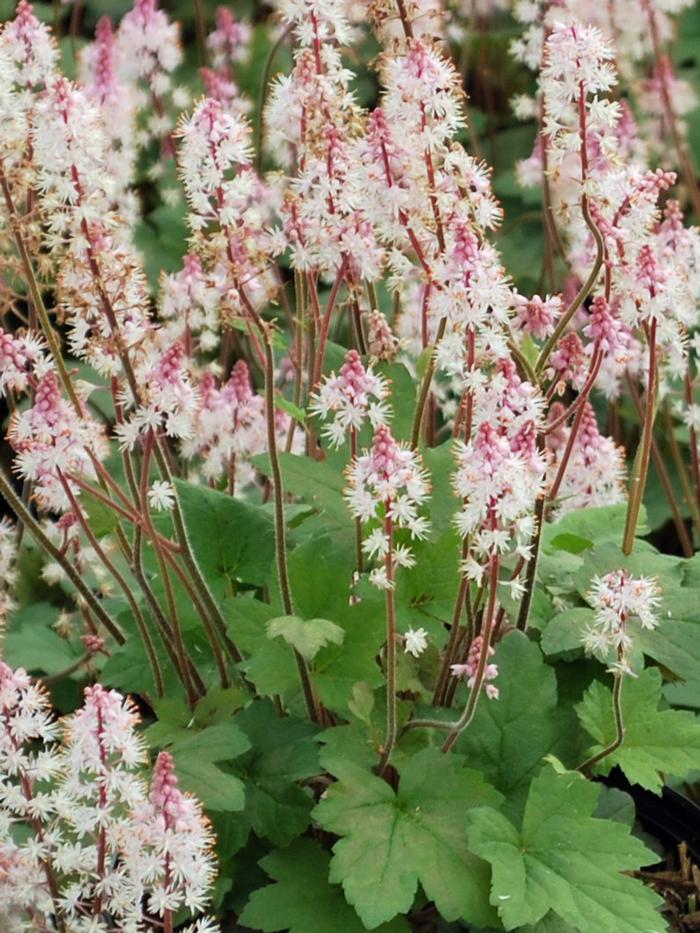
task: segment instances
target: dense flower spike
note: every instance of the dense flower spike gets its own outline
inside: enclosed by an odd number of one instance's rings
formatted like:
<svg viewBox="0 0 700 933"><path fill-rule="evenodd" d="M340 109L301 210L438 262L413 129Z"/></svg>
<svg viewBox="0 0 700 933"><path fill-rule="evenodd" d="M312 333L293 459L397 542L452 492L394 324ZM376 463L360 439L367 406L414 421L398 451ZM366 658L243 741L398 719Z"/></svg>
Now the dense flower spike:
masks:
<svg viewBox="0 0 700 933"><path fill-rule="evenodd" d="M371 367L365 369L357 351L349 350L337 377L334 373L325 378L317 394L313 397L310 410L324 420L331 414L333 418L324 424L323 433L329 440L332 446L340 446L347 438L349 431L358 432L367 419L374 429L386 421L389 413L385 400L389 394L389 387L382 377L375 375Z"/></svg>
<svg viewBox="0 0 700 933"><path fill-rule="evenodd" d="M450 665L453 677L466 678L468 688L473 688L476 683L477 670L483 646L482 636L477 636L470 646L467 662ZM498 699L500 690L492 683L498 676L498 666L490 663L486 665L484 676L486 696L490 699ZM486 656L491 657L496 653L490 645Z"/></svg>
<svg viewBox="0 0 700 933"><path fill-rule="evenodd" d="M594 410L589 403L585 403L582 419L568 456L567 467L557 495L556 513L558 517L580 508L605 506L623 502L626 473L624 463L624 453L611 438L601 435ZM569 447L571 430L564 428L548 437L548 446L553 455L549 465L549 475L552 481L558 474L563 457ZM556 416L557 412L553 407L552 414Z"/></svg>
<svg viewBox="0 0 700 933"><path fill-rule="evenodd" d="M161 752L155 764L149 799L135 808L133 815L134 821L123 841L123 853L133 880L148 895L148 910L159 917L171 916L183 906L193 911L201 911L205 905L208 893L214 878L214 861L212 856L213 834L197 800L179 790L172 757L168 752Z"/></svg>
<svg viewBox="0 0 700 933"><path fill-rule="evenodd" d="M10 422L8 438L16 453L15 468L21 476L35 483L35 496L45 509L61 512L70 506L63 483L72 484L72 476L93 478L95 474L93 459L102 460L107 449L104 431L94 420L85 414L79 417L69 402L62 398L57 377L54 371L49 371L37 381L33 405L22 412L17 412Z"/></svg>
<svg viewBox="0 0 700 933"><path fill-rule="evenodd" d="M612 671L615 741L578 766L586 776L625 741L625 678L649 651L660 677L688 677L688 669L634 634L658 626L662 578L683 565L659 560L659 581L603 568L582 608L579 568L607 553L599 538L620 537L619 567L633 568L642 512L666 541L669 517L686 558L700 539L700 232L685 219L700 214L689 64L675 52L677 16L692 0L462 0L446 5L433 0L275 0L248 23L198 0L183 13L182 36L196 39L184 60L179 25L153 0L138 0L117 20L91 18L76 0L54 10L61 44L24 0L0 33L0 393L8 414L0 493L16 517L0 521L0 652L23 657L38 637L36 680L0 660L0 927L14 933L216 933L214 914L252 929L270 921L251 914L291 885L278 866L312 864L347 827L324 820L348 801L331 755L285 774L284 801L274 789L284 737L341 726L347 749L375 758L373 793L409 793L414 754L449 753L490 700L517 692L549 639L571 610L594 621L573 637ZM262 835L273 885L243 906L240 888L215 887L214 844L230 862L258 849ZM338 847L332 866L348 897L337 911L342 926L392 924L392 895L367 904ZM417 870L437 918L481 928L490 920L456 904ZM489 27L512 14L523 27L512 49L534 78L498 62L504 34L490 40ZM499 886L496 871L490 898L508 928L538 925ZM272 781L263 805L236 814L244 772L251 804L250 763ZM190 788L192 754L202 754L204 805L211 807L220 843ZM510 133L508 96L529 85L512 108L529 125ZM529 625L558 613L544 639L526 637ZM530 133L529 156L513 167L506 155ZM584 873L592 928L605 929ZM278 905L280 927L310 925ZM447 756L437 792L454 785ZM562 691L560 706L570 714L573 691ZM641 913L626 926L652 929ZM621 879L606 869L607 895ZM667 769L654 759L650 783ZM415 801L429 828L436 817ZM58 722L49 697L68 714ZM567 795L584 784L566 777ZM614 898L622 912L636 899Z"/></svg>
<svg viewBox="0 0 700 933"><path fill-rule="evenodd" d="M157 0L135 0L133 8L122 18L117 31L117 45L119 57L119 70L123 81L131 87L137 96L139 109L147 115L139 141L143 146L153 139L161 139L164 157L174 155L170 137L174 124L171 112L171 103L183 106L187 99L173 87L172 74L182 61L178 24L171 22L166 13L157 8Z"/></svg>
<svg viewBox="0 0 700 933"><path fill-rule="evenodd" d="M393 534L395 530L407 529L412 539L424 538L428 533L429 521L419 513L429 494L429 480L416 453L397 444L387 426L383 425L376 430L372 448L355 459L348 469L348 482L346 497L351 511L362 523L382 521L381 527L374 527L363 540L363 549L368 556L384 559L389 553L398 566L413 566L410 546L405 545L393 546ZM390 585L385 568L376 568L371 575L377 586L385 587Z"/></svg>
<svg viewBox="0 0 700 933"><path fill-rule="evenodd" d="M595 612L594 624L584 633L583 642L587 650L605 656L613 649L616 658L611 665L611 670L626 674L633 674L628 658L634 645L634 623L647 630L656 628L659 624L658 611L661 601L659 588L655 579L642 577L636 578L623 569L593 579L589 600Z"/></svg>
<svg viewBox="0 0 700 933"><path fill-rule="evenodd" d="M114 922L124 931L153 929L153 917L169 917L183 906L195 915L203 909L214 877L212 834L196 800L179 792L171 755L163 752L156 761L149 795L138 770L146 764L145 744L136 731L138 717L130 703L115 691L108 691L98 685L86 689L84 707L63 722L63 743L58 743L62 725L53 720L49 698L22 669L13 670L0 660L0 864L0 891L3 895L3 909L20 922L25 915L40 925L17 929L41 929L57 916L66 929L83 931L86 916L95 919L90 929L108 931ZM12 838L11 825L22 819L33 829L34 838L20 844ZM110 924L101 920L103 912L112 919Z"/></svg>
<svg viewBox="0 0 700 933"><path fill-rule="evenodd" d="M220 69L235 63L245 61L250 52L249 46L252 36L252 30L248 23L236 20L228 8L221 6L216 9L216 29L209 34L207 44L212 53L212 63L215 68Z"/></svg>
<svg viewBox="0 0 700 933"><path fill-rule="evenodd" d="M528 545L533 529L532 509L534 499L539 493L523 454L513 452L507 438L499 434L491 425L484 423L479 427L474 441L467 444L459 442L455 450L457 469L453 476L453 485L456 493L464 502L455 520L459 534L470 541L472 554L465 562L463 570L469 578L481 581L489 558L507 553L514 547L520 556L527 558L529 554Z"/></svg>
<svg viewBox="0 0 700 933"><path fill-rule="evenodd" d="M114 203L117 210L131 225L139 216L139 205L134 192L130 189L136 170L136 116L138 108L138 101L132 87L121 82L119 74L119 52L112 24L108 17L102 17L97 24L94 43L84 49L80 60L82 81L88 96L97 102L102 111L107 147L105 157L107 173L114 182Z"/></svg>

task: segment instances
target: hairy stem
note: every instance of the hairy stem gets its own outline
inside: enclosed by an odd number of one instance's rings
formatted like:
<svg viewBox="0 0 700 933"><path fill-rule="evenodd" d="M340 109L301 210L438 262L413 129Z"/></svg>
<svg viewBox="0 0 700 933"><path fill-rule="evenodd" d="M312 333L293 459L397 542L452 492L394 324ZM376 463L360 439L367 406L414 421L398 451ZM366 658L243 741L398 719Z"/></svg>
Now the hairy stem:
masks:
<svg viewBox="0 0 700 933"><path fill-rule="evenodd" d="M657 382L656 375L657 366L656 359L656 343L657 321L653 318L649 331L649 358L648 381L645 415L642 430L642 434L634 463L630 485L626 521L622 547L624 555L630 555L634 547L635 537L648 474L652 436L656 407Z"/></svg>
<svg viewBox="0 0 700 933"><path fill-rule="evenodd" d="M0 493L15 514L49 556L59 564L96 617L118 644L124 644L126 640L123 633L115 621L111 618L93 592L63 552L53 544L24 503L14 490L12 484L1 468L0 471Z"/></svg>
<svg viewBox="0 0 700 933"><path fill-rule="evenodd" d="M384 522L384 532L389 545L385 558L386 586L385 595L386 633L386 730L381 757L377 771L381 777L391 757L396 743L397 733L396 680L396 632L394 574L393 536L393 521L389 514L390 503L387 501Z"/></svg>
<svg viewBox="0 0 700 933"><path fill-rule="evenodd" d="M577 770L587 775L590 774L592 767L612 753L621 746L624 740L625 731L623 717L621 702L621 696L623 677L624 676L620 671L616 671L614 677L614 683L612 697L616 733L614 739L604 748L599 752L589 758L578 766Z"/></svg>

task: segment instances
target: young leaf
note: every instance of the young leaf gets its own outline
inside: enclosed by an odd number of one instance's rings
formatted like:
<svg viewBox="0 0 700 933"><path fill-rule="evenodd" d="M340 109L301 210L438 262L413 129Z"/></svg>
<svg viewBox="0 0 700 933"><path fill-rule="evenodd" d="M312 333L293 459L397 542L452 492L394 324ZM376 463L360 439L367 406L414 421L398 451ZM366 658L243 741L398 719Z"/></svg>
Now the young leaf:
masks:
<svg viewBox="0 0 700 933"><path fill-rule="evenodd" d="M626 678L622 691L622 705L625 734L622 746L599 762L595 769L597 773L607 774L614 765L619 765L629 780L656 793L661 793L664 782L659 772L666 772L681 779L697 768L700 761L700 724L693 713L686 711L658 709L662 694L662 678L658 669L650 668L643 671L638 678ZM581 723L597 744L589 751L593 755L614 740L615 730L610 689L595 681L588 689L577 709Z"/></svg>
<svg viewBox="0 0 700 933"><path fill-rule="evenodd" d="M599 933L613 930L618 933L663 933L665 925L656 908L661 906L662 900L641 882L621 873L656 861L657 857L620 822L592 817L601 789L576 772L559 773L547 767L532 782L520 830L499 812L490 807L470 811L467 816L469 845L474 852L491 863L493 872L491 898L507 931L529 924L535 924L552 911L580 933Z"/></svg>
<svg viewBox="0 0 700 933"><path fill-rule="evenodd" d="M345 632L341 627L326 619L316 618L305 621L297 616L289 615L271 619L266 626L268 638L281 638L288 644L292 646L308 661L312 660L321 648L329 644L340 645L344 638Z"/></svg>
<svg viewBox="0 0 700 933"><path fill-rule="evenodd" d="M310 839L299 839L286 849L274 851L261 860L260 865L276 882L253 892L239 919L241 924L264 933L287 931L291 933L363 933L365 928L343 897L341 889L328 883L329 855ZM401 919L379 926L380 933L409 933L408 923Z"/></svg>
<svg viewBox="0 0 700 933"><path fill-rule="evenodd" d="M488 871L486 864L469 852L463 827L455 816L468 808L488 804L498 806L502 798L477 772L466 769L456 756L446 756L429 747L399 766L400 781L397 793L385 782L350 762L337 768L339 782L331 787L313 812L321 827L342 837L334 846L329 880L342 883L346 898L354 907L367 929L373 929L411 908L419 881L428 898L434 901L442 916L449 921L460 919L486 926L495 919L487 901Z"/></svg>

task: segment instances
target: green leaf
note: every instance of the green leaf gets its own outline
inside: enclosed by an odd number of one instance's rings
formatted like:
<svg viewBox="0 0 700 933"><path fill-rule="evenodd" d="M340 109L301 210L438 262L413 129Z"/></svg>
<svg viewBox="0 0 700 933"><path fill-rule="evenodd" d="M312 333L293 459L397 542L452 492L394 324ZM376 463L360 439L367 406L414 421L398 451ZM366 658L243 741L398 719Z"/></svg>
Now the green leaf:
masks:
<svg viewBox="0 0 700 933"><path fill-rule="evenodd" d="M233 775L224 771L215 764L195 756L188 755L182 756L175 752L174 757L177 775L181 788L196 795L206 809L217 811L241 811L245 804L245 792L243 782Z"/></svg>
<svg viewBox="0 0 700 933"><path fill-rule="evenodd" d="M320 650L313 663L313 680L321 702L330 709L344 714L356 683L363 680L371 689L380 686L384 681L383 674L375 659L386 639L383 595L363 579L355 591L360 601L351 605L346 591L336 583L336 591L341 594L332 613L328 613L336 624L342 627L345 633L342 645L331 644Z"/></svg>
<svg viewBox="0 0 700 933"><path fill-rule="evenodd" d="M299 689L299 677L292 651L282 641L268 639L265 627L268 621L276 615L278 610L258 600L245 596L223 600L222 607L229 631L246 658L240 667L261 695L285 694Z"/></svg>
<svg viewBox="0 0 700 933"><path fill-rule="evenodd" d="M201 730L186 729L177 734L174 739L166 743L172 749L173 753L181 757L190 757L197 760L214 762L227 761L236 758L250 749L251 744L249 739L239 726L232 722L216 724Z"/></svg>
<svg viewBox="0 0 700 933"><path fill-rule="evenodd" d="M288 562L291 588L294 596L295 611L305 619L322 618L335 619L335 614L347 605L352 577L355 566L354 539L350 534L343 536L336 533L315 535L295 548L289 556Z"/></svg>
<svg viewBox="0 0 700 933"><path fill-rule="evenodd" d="M296 783L319 773L318 746L315 740L316 729L311 723L288 716L280 719L269 701L258 701L251 704L234 718L236 722L252 742L252 749L234 762L233 767L246 784L245 814L256 834L281 846L287 845L305 830L309 823L313 800L310 794Z"/></svg>
<svg viewBox="0 0 700 933"><path fill-rule="evenodd" d="M557 710L557 689L555 671L544 662L540 649L521 632L512 632L497 645L494 660L500 672L496 682L500 692L499 699L490 701L484 697L480 700L474 719L459 741L457 747L464 754L471 765L481 771L508 799L508 807L519 806L531 778L541 768L544 756L551 754L561 755L561 746L570 744L576 737L576 721L571 711Z"/></svg>
<svg viewBox="0 0 700 933"><path fill-rule="evenodd" d="M221 590L225 584L235 586L238 581L263 586L267 581L274 563L274 528L271 518L261 509L210 488L176 479L176 486L191 544L202 570L210 582Z"/></svg>
<svg viewBox="0 0 700 933"><path fill-rule="evenodd" d="M114 532L119 522L119 515L90 491L81 489L81 506L86 512L89 526L98 539Z"/></svg>
<svg viewBox="0 0 700 933"><path fill-rule="evenodd" d="M350 514L343 500L343 492L344 480L341 472L333 468L327 463L288 453L280 453L280 463L286 492L292 493L322 512L334 526L345 528L352 527ZM269 477L271 473L269 458L266 454L253 457L252 462L262 473Z"/></svg>
<svg viewBox="0 0 700 933"><path fill-rule="evenodd" d="M564 534L571 535L599 544L604 541L614 541L619 545L624 531L627 509L626 505L613 505L601 507L590 507L569 512L555 523L544 525L542 539L544 549L558 549L553 540ZM638 527L638 536L647 533L645 513L643 509Z"/></svg>
<svg viewBox="0 0 700 933"><path fill-rule="evenodd" d="M549 655L575 650L583 650L582 640L584 632L593 623L594 613L592 609L585 607L573 607L556 614L548 622L541 637L541 646L544 652Z"/></svg>
<svg viewBox="0 0 700 933"><path fill-rule="evenodd" d="M366 929L343 897L341 889L328 883L329 856L311 839L299 839L287 849L274 851L262 859L260 864L275 883L253 892L239 919L241 924L264 933L287 931L291 933L362 933ZM405 920L399 920L380 926L380 933L408 933L409 927Z"/></svg>
<svg viewBox="0 0 700 933"><path fill-rule="evenodd" d="M601 761L595 768L597 773L607 774L614 765L619 765L629 780L656 793L661 793L664 782L659 772L665 772L682 779L699 766L700 760L700 724L694 714L688 711L658 709L662 694L662 678L657 668L647 668L636 678L625 678L621 697L625 734L624 741L620 747ZM593 682L576 708L582 725L597 742L589 754L595 754L613 740L615 733L611 691L601 683Z"/></svg>
<svg viewBox="0 0 700 933"><path fill-rule="evenodd" d="M412 425L415 412L417 392L418 387L415 379L402 362L401 363L381 364L376 366L376 371L388 379L391 384L391 403L393 414L391 419L392 433L396 439L408 441L411 437Z"/></svg>
<svg viewBox="0 0 700 933"><path fill-rule="evenodd" d="M305 410L296 405L291 401L278 392L276 394L275 403L277 408L287 413L301 424L304 424L306 420L306 414Z"/></svg>
<svg viewBox="0 0 700 933"><path fill-rule="evenodd" d="M354 907L366 928L373 929L410 909L420 882L427 897L435 902L442 916L449 921L460 919L486 926L495 918L484 896L488 885L488 868L470 852L458 814L485 802L497 806L502 798L477 772L466 769L456 756L447 756L428 747L401 765L399 787L397 793L384 781L348 761L337 769L339 782L331 787L314 811L314 817L323 828L342 837L333 847L330 880L342 883L346 898Z"/></svg>
<svg viewBox="0 0 700 933"><path fill-rule="evenodd" d="M354 684L351 698L348 702L348 709L355 717L366 724L371 725L371 716L375 701L374 697L374 693L367 683L362 681Z"/></svg>
<svg viewBox="0 0 700 933"><path fill-rule="evenodd" d="M59 636L53 627L57 619L58 608L48 603L38 602L12 613L7 639L3 647L4 660L13 667L23 667L29 671L42 671L49 675L57 673L74 664L84 654L84 649L77 650Z"/></svg>
<svg viewBox="0 0 700 933"><path fill-rule="evenodd" d="M267 630L268 638L281 638L288 644L296 649L307 661L311 661L322 647L332 643L338 645L342 644L345 633L343 629L331 621L324 619L311 619L306 621L294 615L287 615L271 619L267 624Z"/></svg>
<svg viewBox="0 0 700 933"><path fill-rule="evenodd" d="M243 707L249 699L249 694L241 687L236 685L227 688L215 687L210 687L204 697L197 702L193 717L195 725L200 728L230 719L233 712Z"/></svg>
<svg viewBox="0 0 700 933"><path fill-rule="evenodd" d="M594 542L587 538L568 532L564 532L554 536L549 543L554 550L563 550L573 554L578 554L587 549L593 546Z"/></svg>
<svg viewBox="0 0 700 933"><path fill-rule="evenodd" d="M559 773L547 767L532 782L520 829L492 807L474 810L467 814L469 843L474 852L491 862L493 873L491 898L507 931L529 924L535 924L552 911L580 933L600 933L605 930L620 933L663 933L665 924L656 909L662 905L661 899L642 883L621 873L656 861L656 856L619 821L600 819L593 816L601 789L576 772Z"/></svg>

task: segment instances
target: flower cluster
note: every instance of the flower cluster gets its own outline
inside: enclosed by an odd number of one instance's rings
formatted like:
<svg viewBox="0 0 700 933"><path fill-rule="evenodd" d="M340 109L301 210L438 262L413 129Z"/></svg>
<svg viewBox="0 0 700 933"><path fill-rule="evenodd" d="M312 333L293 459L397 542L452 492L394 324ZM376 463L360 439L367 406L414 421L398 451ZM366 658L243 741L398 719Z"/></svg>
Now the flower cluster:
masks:
<svg viewBox="0 0 700 933"><path fill-rule="evenodd" d="M312 399L310 410L324 420L331 414L333 418L324 425L323 432L333 447L344 444L349 432L357 433L367 419L374 429L386 422L389 412L385 400L389 394L389 387L384 379L374 373L371 367L365 368L357 351L349 350L338 375L332 374L324 379L318 391Z"/></svg>
<svg viewBox="0 0 700 933"><path fill-rule="evenodd" d="M37 382L32 406L14 415L11 420L7 436L16 455L15 468L22 477L35 483L35 496L45 509L64 512L70 505L68 495L74 473L79 477L95 478L94 458L100 460L106 451L106 440L103 428L84 412L79 415L71 404L62 397L56 373L50 369Z"/></svg>
<svg viewBox="0 0 700 933"><path fill-rule="evenodd" d="M468 688L473 688L477 681L477 674L483 647L483 639L478 635L470 645L466 663L451 664L451 672L454 677L466 679ZM490 699L499 699L499 689L492 683L498 676L498 666L491 663L486 663L483 675L486 696ZM487 658L492 657L496 652L490 645L487 654Z"/></svg>
<svg viewBox="0 0 700 933"><path fill-rule="evenodd" d="M610 669L625 674L633 674L629 657L634 644L634 623L647 630L654 630L659 625L658 610L660 603L658 582L654 578L634 577L625 570L617 570L592 580L592 589L589 595L589 600L595 612L595 620L583 636L583 644L588 651L607 656L611 650L616 653Z"/></svg>
<svg viewBox="0 0 700 933"><path fill-rule="evenodd" d="M388 427L382 425L375 432L373 446L369 451L355 458L348 468L346 498L352 514L363 523L381 521L380 526L373 528L363 541L363 550L371 558L376 556L384 560L384 565L372 571L371 578L376 585L385 588L392 588L394 566L412 567L414 563L409 545L394 544L395 530L408 529L413 540L426 537L429 527L428 520L419 513L429 494L429 480L416 453L400 445L394 440Z"/></svg>
<svg viewBox="0 0 700 933"><path fill-rule="evenodd" d="M16 920L16 929L42 929L51 925L50 917L59 917L66 929L109 931L117 922L119 930L130 931L161 928L163 921L172 929L172 916L181 906L196 914L204 910L213 878L212 835L198 802L178 791L171 757L164 752L156 762L149 794L140 772L147 760L144 742L135 730L139 719L133 707L120 694L97 685L86 688L83 707L61 723L53 720L49 697L22 669L13 670L0 661L0 861L3 866L0 882L4 915ZM28 823L34 834L25 842L17 843L11 829L19 820ZM215 930L206 920L191 929ZM34 926L22 926L23 917Z"/></svg>

